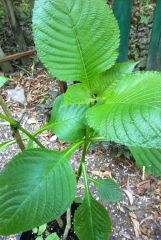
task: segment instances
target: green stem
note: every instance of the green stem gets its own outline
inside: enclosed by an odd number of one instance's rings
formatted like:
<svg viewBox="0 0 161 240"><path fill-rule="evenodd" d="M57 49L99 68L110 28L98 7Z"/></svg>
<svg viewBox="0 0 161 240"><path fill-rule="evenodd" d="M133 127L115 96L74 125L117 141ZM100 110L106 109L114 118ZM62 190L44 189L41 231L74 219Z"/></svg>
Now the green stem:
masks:
<svg viewBox="0 0 161 240"><path fill-rule="evenodd" d="M21 136L17 128L15 128L15 122L12 118L11 112L10 111L2 96L0 96L0 106L1 106L3 110L6 115L6 116L2 114L0 114L0 118L2 116L4 120L8 121L6 120L10 121L11 131L12 129L13 136L15 139L18 145L22 152L25 148L25 145L24 144Z"/></svg>
<svg viewBox="0 0 161 240"><path fill-rule="evenodd" d="M82 164L82 171L84 180L85 186L86 195L89 196L90 194L89 184L88 179L86 167L86 165L84 161Z"/></svg>
<svg viewBox="0 0 161 240"><path fill-rule="evenodd" d="M66 214L66 221L67 221L65 229L63 236L63 240L66 240L68 236L71 226L71 210L72 209L68 208Z"/></svg>
<svg viewBox="0 0 161 240"><path fill-rule="evenodd" d="M21 126L20 127L19 123L12 118L4 115L0 113L0 118L10 123L12 127L23 132L24 133L39 146L42 148L45 148L44 145L41 144L39 140L35 138L32 134Z"/></svg>
<svg viewBox="0 0 161 240"><path fill-rule="evenodd" d="M18 129L24 133L32 140L33 140L39 147L44 148L46 147L36 138L28 131L21 126L18 126Z"/></svg>
<svg viewBox="0 0 161 240"><path fill-rule="evenodd" d="M82 154L80 164L77 175L77 183L82 173L82 165L84 161L85 163L85 158L90 146L91 142L85 142L84 145Z"/></svg>

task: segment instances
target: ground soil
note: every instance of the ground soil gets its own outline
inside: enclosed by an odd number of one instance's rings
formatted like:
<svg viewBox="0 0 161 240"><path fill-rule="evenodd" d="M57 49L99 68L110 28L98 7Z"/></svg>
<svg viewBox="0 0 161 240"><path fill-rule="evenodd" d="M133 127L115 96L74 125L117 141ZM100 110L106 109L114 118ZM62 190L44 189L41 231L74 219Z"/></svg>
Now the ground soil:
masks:
<svg viewBox="0 0 161 240"><path fill-rule="evenodd" d="M120 150L116 154L110 155L109 144L94 144L87 157L88 169L89 174L97 178L104 178L109 177L117 180L124 192L124 196L121 202L114 204L108 204L105 202L101 201L109 211L113 222L113 232L110 240L124 240L128 239L137 240L154 240L161 239L161 217L160 213L161 207L160 199L161 195L161 179L147 175L143 178L142 170L138 169L133 159L130 160L124 156ZM40 67L33 69L32 67L25 71L18 71L13 74L13 80L7 84L3 90L2 94L6 101L13 115L17 120L21 120L21 124L30 131L33 132L45 124L49 116L52 102L59 93L59 85L57 81L49 76L45 70ZM50 149L64 149L67 145L64 143L59 141L53 133L49 132L45 132L38 138ZM9 89L13 89L21 87L25 90L26 101L25 105L20 104L8 98L7 93ZM5 165L19 150L16 145L15 145L3 150L0 154L0 170L2 171ZM12 139L12 136L9 125L2 121L0 123L0 142ZM77 171L81 153L81 149L73 157L72 162L74 170ZM82 196L84 191L84 187L81 179L78 185L78 196ZM99 199L93 185L91 185L92 192L96 199ZM14 240L15 236L5 238L0 237L1 240L3 239L7 240L11 239Z"/></svg>

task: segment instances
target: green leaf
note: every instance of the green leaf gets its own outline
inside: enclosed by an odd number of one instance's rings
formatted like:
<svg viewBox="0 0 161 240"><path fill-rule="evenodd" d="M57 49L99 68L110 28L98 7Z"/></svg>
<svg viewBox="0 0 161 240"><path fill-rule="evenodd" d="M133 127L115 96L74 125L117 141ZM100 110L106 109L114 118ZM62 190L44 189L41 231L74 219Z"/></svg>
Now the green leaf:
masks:
<svg viewBox="0 0 161 240"><path fill-rule="evenodd" d="M84 86L82 85L84 84L76 84L69 86L66 93L65 92L64 99L64 103L67 104L86 104L86 105L90 104L90 102L94 101L94 100L90 94L89 89Z"/></svg>
<svg viewBox="0 0 161 240"><path fill-rule="evenodd" d="M64 96L62 95L58 97L54 103L49 124L51 126L50 129L62 140L68 142L73 142L77 141L81 139L85 136L85 114L87 109L87 105L68 105L64 104Z"/></svg>
<svg viewBox="0 0 161 240"><path fill-rule="evenodd" d="M53 220L60 216L69 208L75 197L76 189L76 179L73 170L69 161L74 150L60 152L41 149L26 150L14 157L14 158L6 167L0 176L0 235L8 235L23 232Z"/></svg>
<svg viewBox="0 0 161 240"><path fill-rule="evenodd" d="M117 22L109 6L104 1L92 0L85 1L83 0L78 1L72 0L51 0L47 1L43 0L37 0L35 4L33 15L33 27L35 43L38 50L38 54L40 58L52 75L61 80L68 81L80 81L85 83L90 89L90 80L98 74L110 68L114 64L118 54L117 50L119 46L119 31Z"/></svg>
<svg viewBox="0 0 161 240"><path fill-rule="evenodd" d="M131 73L134 69L136 65L139 62L135 62L130 61L126 62L116 64L113 66L108 70L102 73L96 78L95 77L92 81L92 91L99 96L104 92L112 85L116 84L121 78L121 75L124 74Z"/></svg>
<svg viewBox="0 0 161 240"><path fill-rule="evenodd" d="M145 167L145 171L150 174L156 176L161 176L161 149L150 148L134 147L130 147L130 150L136 161L136 165L137 163L138 167L143 168L143 166Z"/></svg>
<svg viewBox="0 0 161 240"><path fill-rule="evenodd" d="M60 239L56 233L51 233L53 234L48 235L46 239L47 240L59 240Z"/></svg>
<svg viewBox="0 0 161 240"><path fill-rule="evenodd" d="M121 200L122 198L122 192L119 186L116 182L111 179L91 179L89 180L93 181L97 189L98 193L98 195L99 195L101 199L106 200L110 203L113 203Z"/></svg>
<svg viewBox="0 0 161 240"><path fill-rule="evenodd" d="M86 197L83 202L77 210L76 210L74 218L74 229L80 240L99 240L97 239L105 240L109 239L112 229L112 225L111 220L105 208L91 196L90 197Z"/></svg>
<svg viewBox="0 0 161 240"><path fill-rule="evenodd" d="M128 74L124 76L124 79L118 82L116 87L110 91L106 93L105 104L95 106L91 108L87 111L87 115L88 123L91 127L98 131L100 135L105 137L107 140L112 141L130 146L139 146L144 147L161 149L161 93L161 73L145 72L147 73L138 73Z"/></svg>
<svg viewBox="0 0 161 240"><path fill-rule="evenodd" d="M47 226L47 224L42 224L44 225L39 226L38 233L38 235L42 235L45 231Z"/></svg>
<svg viewBox="0 0 161 240"><path fill-rule="evenodd" d="M1 76L0 77L0 89L9 79L7 77Z"/></svg>
<svg viewBox="0 0 161 240"><path fill-rule="evenodd" d="M43 237L41 236L39 236L35 239L38 240L43 240Z"/></svg>

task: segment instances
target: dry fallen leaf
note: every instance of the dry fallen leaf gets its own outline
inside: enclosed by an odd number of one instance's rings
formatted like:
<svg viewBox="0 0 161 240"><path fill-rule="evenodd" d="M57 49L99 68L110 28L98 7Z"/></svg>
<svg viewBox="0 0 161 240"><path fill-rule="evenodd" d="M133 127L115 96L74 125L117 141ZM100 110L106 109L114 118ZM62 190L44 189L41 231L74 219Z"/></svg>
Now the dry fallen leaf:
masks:
<svg viewBox="0 0 161 240"><path fill-rule="evenodd" d="M133 202L134 200L132 191L125 189L123 189L123 190L127 196L131 205L133 205Z"/></svg>

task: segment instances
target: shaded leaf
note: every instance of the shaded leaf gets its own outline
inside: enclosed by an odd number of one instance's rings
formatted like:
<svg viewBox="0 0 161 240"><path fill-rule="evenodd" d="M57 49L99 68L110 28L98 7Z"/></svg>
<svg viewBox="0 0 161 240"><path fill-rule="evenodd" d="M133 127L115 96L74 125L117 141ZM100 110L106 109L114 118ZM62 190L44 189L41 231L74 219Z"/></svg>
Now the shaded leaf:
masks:
<svg viewBox="0 0 161 240"><path fill-rule="evenodd" d="M80 240L94 240L101 239L105 240L109 239L112 229L112 225L111 220L105 208L91 196L89 196L85 198L83 202L76 211L75 213L74 220L74 229Z"/></svg>
<svg viewBox="0 0 161 240"><path fill-rule="evenodd" d="M46 237L46 240L59 240L60 239L56 233L53 233L49 235Z"/></svg>
<svg viewBox="0 0 161 240"><path fill-rule="evenodd" d="M72 151L68 152L68 151L61 152L38 149L26 150L14 157L14 158L6 167L0 176L0 235L9 235L26 231L55 219L64 213L69 208L75 197L76 189L76 181L74 172L69 161Z"/></svg>
<svg viewBox="0 0 161 240"><path fill-rule="evenodd" d="M94 183L97 189L98 193L98 195L99 195L101 199L106 200L110 203L116 202L121 200L122 198L122 192L119 186L116 182L111 179L91 179Z"/></svg>
<svg viewBox="0 0 161 240"><path fill-rule="evenodd" d="M58 97L54 103L49 124L50 128L60 139L64 141L71 142L77 141L81 139L85 136L85 114L87 109L87 105L68 105L64 104L64 96L62 95Z"/></svg>
<svg viewBox="0 0 161 240"><path fill-rule="evenodd" d="M136 165L137 163L138 167L143 168L143 166L145 167L145 171L150 174L156 176L161 176L161 149L151 148L133 147L131 147L129 148L136 161Z"/></svg>
<svg viewBox="0 0 161 240"><path fill-rule="evenodd" d="M91 100L92 102L93 100L88 89L89 88L87 88L81 84L75 84L70 86L69 86L67 90L67 91L64 96L64 100L65 104L86 104L86 105L90 104Z"/></svg>
<svg viewBox="0 0 161 240"><path fill-rule="evenodd" d="M0 77L0 89L9 79L7 77L1 76Z"/></svg>
<svg viewBox="0 0 161 240"><path fill-rule="evenodd" d="M104 92L112 85L116 84L121 78L122 74L124 74L131 73L134 69L137 63L138 62L127 61L129 62L125 62L116 64L113 66L108 70L102 73L96 78L95 77L92 81L92 89L95 94L100 95Z"/></svg>

